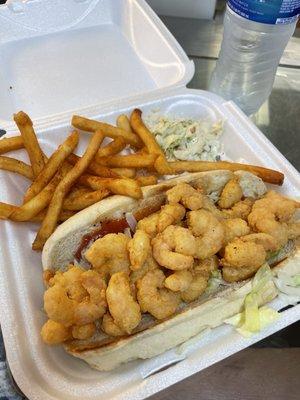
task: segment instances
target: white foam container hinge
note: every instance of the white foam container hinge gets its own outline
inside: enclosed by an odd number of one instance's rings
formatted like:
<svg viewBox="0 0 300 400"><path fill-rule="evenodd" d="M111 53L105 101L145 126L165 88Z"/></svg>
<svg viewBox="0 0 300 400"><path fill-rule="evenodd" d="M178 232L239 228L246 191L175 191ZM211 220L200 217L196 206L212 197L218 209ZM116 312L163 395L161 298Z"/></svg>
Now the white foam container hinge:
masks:
<svg viewBox="0 0 300 400"><path fill-rule="evenodd" d="M300 189L299 174L241 111L233 104L205 91L185 89L193 74L193 65L175 40L143 0L90 0L82 1L34 0L0 7L0 128L7 130L7 136L16 135L16 129L11 120L12 113L22 109L32 117L43 149L48 156L63 139L71 128L69 124L72 114L77 113L112 123L120 113L128 113L135 107L140 107L145 114L159 109L162 114L225 121L222 139L226 156L233 160L243 159L250 163L258 164L281 170L285 175L285 183L280 190L291 196L298 196ZM43 344L39 332L44 321L41 255L30 250L37 228L35 224L17 224L3 220L0 225L0 282L1 294L0 309L1 323L8 361L14 377L20 388L29 399L132 399L143 399L236 352L298 320L300 315L300 305L283 312L279 321L250 339L241 338L230 326L222 326L209 332L195 341L182 354L172 350L151 360L131 362L111 372L102 373L90 368L82 361L69 356L61 347L52 348ZM1 201L18 204L28 183L24 178L0 170ZM79 151L86 145L89 136L82 134ZM278 309L286 305L277 299L272 305ZM23 151L11 155L27 161Z"/></svg>

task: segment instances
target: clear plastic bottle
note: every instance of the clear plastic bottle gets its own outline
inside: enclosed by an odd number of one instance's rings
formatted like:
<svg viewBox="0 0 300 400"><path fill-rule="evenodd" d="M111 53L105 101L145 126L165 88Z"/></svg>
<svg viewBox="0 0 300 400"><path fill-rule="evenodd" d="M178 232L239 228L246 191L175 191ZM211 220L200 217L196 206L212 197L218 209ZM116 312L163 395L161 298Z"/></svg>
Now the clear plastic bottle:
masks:
<svg viewBox="0 0 300 400"><path fill-rule="evenodd" d="M220 95L225 99L232 100L248 115L255 113L269 96L271 92L280 59L287 44L295 29L299 12L300 0L277 0L265 2L264 0L228 0L224 21L224 35L218 61L211 80L209 90Z"/></svg>

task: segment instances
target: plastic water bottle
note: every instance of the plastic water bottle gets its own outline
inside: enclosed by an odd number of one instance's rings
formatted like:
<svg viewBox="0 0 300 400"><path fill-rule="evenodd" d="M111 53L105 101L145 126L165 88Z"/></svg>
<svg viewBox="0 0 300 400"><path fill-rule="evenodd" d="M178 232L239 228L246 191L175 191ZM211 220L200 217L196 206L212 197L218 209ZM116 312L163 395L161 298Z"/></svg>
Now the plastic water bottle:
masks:
<svg viewBox="0 0 300 400"><path fill-rule="evenodd" d="M218 61L211 80L209 90L218 94L228 100L232 100L248 115L255 113L270 95L274 81L278 64L285 48L294 31L300 11L300 0L228 0L224 23L224 35Z"/></svg>

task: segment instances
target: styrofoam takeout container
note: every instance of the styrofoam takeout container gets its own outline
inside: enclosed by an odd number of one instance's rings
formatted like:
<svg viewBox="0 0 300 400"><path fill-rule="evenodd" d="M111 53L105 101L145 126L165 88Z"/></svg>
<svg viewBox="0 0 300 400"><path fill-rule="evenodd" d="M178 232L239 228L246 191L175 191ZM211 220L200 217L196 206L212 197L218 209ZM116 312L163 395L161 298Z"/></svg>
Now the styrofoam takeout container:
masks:
<svg viewBox="0 0 300 400"><path fill-rule="evenodd" d="M234 161L240 159L278 169L285 173L286 177L282 192L295 197L300 191L299 174L241 111L233 104L205 91L185 89L185 85L193 75L193 67L181 48L147 5L142 0L36 1L0 6L0 56L2 68L0 72L0 128L6 128L8 137L16 134L16 128L11 122L11 114L20 109L28 112L34 121L38 137L43 149L48 156L69 132L71 114L76 113L114 123L118 114L130 112L137 105L146 114L158 108L162 114L195 118L205 117L213 121L225 119L223 141L226 156ZM50 347L43 344L39 333L44 320L41 257L30 248L37 229L36 224L25 224L2 221L0 225L1 246L0 251L1 324L9 364L16 382L29 399L143 399L234 353L298 320L300 316L300 305L283 312L279 321L250 339L241 338L230 326L222 326L197 337L184 348L174 349L150 360L131 362L111 372L102 373L92 369L83 362L70 356L60 347ZM1 201L18 204L29 182L14 174L0 171ZM82 135L79 151L85 148L89 135ZM281 309L285 304L277 299L273 303L274 308ZM15 156L26 160L24 152L18 151Z"/></svg>

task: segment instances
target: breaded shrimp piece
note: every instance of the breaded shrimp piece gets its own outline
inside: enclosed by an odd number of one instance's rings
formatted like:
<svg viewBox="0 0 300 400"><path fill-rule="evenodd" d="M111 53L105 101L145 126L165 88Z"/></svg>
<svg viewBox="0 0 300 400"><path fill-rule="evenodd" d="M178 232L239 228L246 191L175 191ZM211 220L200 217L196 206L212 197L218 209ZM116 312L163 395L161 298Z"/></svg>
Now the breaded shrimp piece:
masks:
<svg viewBox="0 0 300 400"><path fill-rule="evenodd" d="M109 313L106 313L103 317L101 328L107 335L116 337L126 335L126 332L119 327L117 326L112 317Z"/></svg>
<svg viewBox="0 0 300 400"><path fill-rule="evenodd" d="M222 221L223 226L225 230L225 236L224 243L225 245L230 242L234 239L241 236L248 235L250 232L250 228L247 223L247 222L240 218L233 218L231 219L226 219Z"/></svg>
<svg viewBox="0 0 300 400"><path fill-rule="evenodd" d="M153 256L160 265L166 268L174 270L181 270L190 268L193 264L193 256L196 251L196 241L193 235L188 229L178 226L171 225L165 229L162 233L158 234L152 241Z"/></svg>
<svg viewBox="0 0 300 400"><path fill-rule="evenodd" d="M129 277L127 273L123 271L113 274L110 278L106 292L106 295L109 311L116 325L123 330L128 334L130 334L136 326L140 323L141 319L141 312L139 304L135 301L132 295L130 284Z"/></svg>
<svg viewBox="0 0 300 400"><path fill-rule="evenodd" d="M261 266L265 262L267 254L263 246L252 241L247 242L242 240L238 238L228 244L225 248L224 258L220 261L223 266L222 273L224 279L228 282L233 282L243 280L248 278L252 276Z"/></svg>
<svg viewBox="0 0 300 400"><path fill-rule="evenodd" d="M69 327L66 327L62 324L53 320L49 319L43 326L41 331L41 335L44 342L49 345L56 345L61 343L72 338L71 331Z"/></svg>
<svg viewBox="0 0 300 400"><path fill-rule="evenodd" d="M199 210L195 211L192 211L187 214L187 219L188 225L194 236L196 236L196 252L195 257L203 260L217 253L222 247L224 243L225 230L222 224L213 214L208 211L204 210Z"/></svg>
<svg viewBox="0 0 300 400"><path fill-rule="evenodd" d="M251 198L246 198L246 199L239 201L233 205L233 207L229 209L223 209L222 212L225 218L239 218L243 219L247 221L248 216L250 213L252 209L253 203L254 205L255 200Z"/></svg>
<svg viewBox="0 0 300 400"><path fill-rule="evenodd" d="M185 208L192 210L197 210L201 208L203 204L203 194L201 193L190 185L186 183L180 183L172 188L166 192L168 202L171 204L181 203Z"/></svg>
<svg viewBox="0 0 300 400"><path fill-rule="evenodd" d="M195 275L191 284L186 290L180 293L181 297L182 300L186 302L191 302L199 298L203 293L207 287L208 283L208 278L200 274L195 274Z"/></svg>
<svg viewBox="0 0 300 400"><path fill-rule="evenodd" d="M96 326L95 323L89 323L87 324L78 326L76 325L72 327L72 336L74 339L78 339L82 340L87 339L91 337L95 334L96 330Z"/></svg>
<svg viewBox="0 0 300 400"><path fill-rule="evenodd" d="M300 222L291 222L293 223L288 223L287 228L288 239L295 239L300 236Z"/></svg>
<svg viewBox="0 0 300 400"><path fill-rule="evenodd" d="M105 296L106 284L102 277L95 271L86 271L78 267L71 267L68 271L59 274L53 278L54 282L52 286L47 289L44 294L44 308L49 318L50 319L60 323L67 327L74 325L84 325L95 321L104 315L107 306Z"/></svg>
<svg viewBox="0 0 300 400"><path fill-rule="evenodd" d="M113 274L120 271L130 272L130 263L129 256L127 248L130 238L121 232L117 234L108 234L101 238L96 240L86 252L85 255L86 260L91 263L94 269L96 270L104 276Z"/></svg>
<svg viewBox="0 0 300 400"><path fill-rule="evenodd" d="M215 255L212 256L203 260L197 260L193 267L193 270L195 274L200 275L208 279L213 271L214 271L218 270L219 262L219 258Z"/></svg>
<svg viewBox="0 0 300 400"><path fill-rule="evenodd" d="M137 282L137 298L143 312L148 312L152 315L157 319L163 319L169 317L174 314L180 302L180 298L179 294L173 292L164 287L165 276L161 269L157 269L148 272L142 279Z"/></svg>
<svg viewBox="0 0 300 400"><path fill-rule="evenodd" d="M157 231L160 232L164 231L168 226L175 224L179 222L184 218L185 214L185 209L182 205L178 204L167 204L163 206L162 205L160 213L159 214L157 225Z"/></svg>
<svg viewBox="0 0 300 400"><path fill-rule="evenodd" d="M159 216L159 212L156 212L144 218L137 223L137 229L145 232L152 238L156 236L158 232L157 227Z"/></svg>
<svg viewBox="0 0 300 400"><path fill-rule="evenodd" d="M243 192L241 186L240 186L237 178L233 178L228 181L224 187L221 193L220 198L218 202L218 206L223 209L227 209L232 207L233 205L241 200L243 196Z"/></svg>
<svg viewBox="0 0 300 400"><path fill-rule="evenodd" d="M277 250L277 243L276 239L272 236L268 234L262 233L254 233L241 237L240 239L245 242L253 242L257 244L262 245L265 251L273 251Z"/></svg>
<svg viewBox="0 0 300 400"><path fill-rule="evenodd" d="M164 286L172 291L177 292L181 292L187 290L191 284L193 280L193 276L191 272L188 270L179 270L181 271L176 271L165 279Z"/></svg>
<svg viewBox="0 0 300 400"><path fill-rule="evenodd" d="M287 224L293 215L296 209L300 207L300 203L290 199L288 199L278 193L270 190L263 198L256 201L253 206L251 212L248 217L249 224L255 231L269 234L277 240L279 248L285 245L289 238L288 231L288 224Z"/></svg>
<svg viewBox="0 0 300 400"><path fill-rule="evenodd" d="M137 270L141 268L148 257L149 253L151 250L151 237L144 231L137 229L133 237L128 243L127 248L129 253L130 265L131 270Z"/></svg>
<svg viewBox="0 0 300 400"><path fill-rule="evenodd" d="M146 273L160 267L159 265L153 257L152 253L151 255L150 253L148 257L141 268L137 270L131 272L130 277L130 282L134 284L137 280L142 278Z"/></svg>

